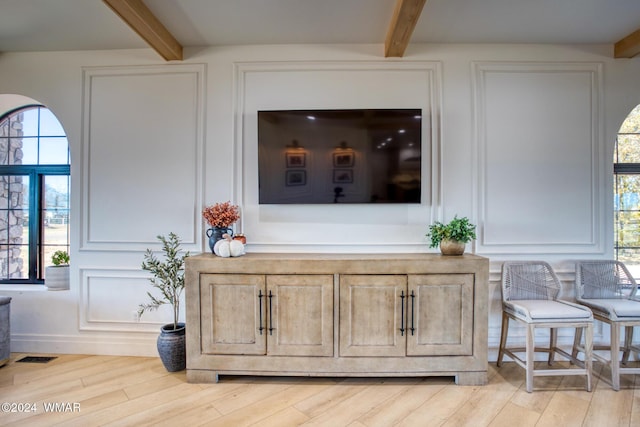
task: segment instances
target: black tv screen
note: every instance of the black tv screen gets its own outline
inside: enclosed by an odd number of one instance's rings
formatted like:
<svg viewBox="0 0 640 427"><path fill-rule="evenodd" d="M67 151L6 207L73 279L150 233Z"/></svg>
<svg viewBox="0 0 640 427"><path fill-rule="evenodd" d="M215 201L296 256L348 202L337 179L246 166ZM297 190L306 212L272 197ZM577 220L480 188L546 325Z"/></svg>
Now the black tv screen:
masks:
<svg viewBox="0 0 640 427"><path fill-rule="evenodd" d="M350 109L346 110L281 110L257 111L258 131L259 204L321 204L344 203L421 203L421 136L422 118L421 109Z"/></svg>

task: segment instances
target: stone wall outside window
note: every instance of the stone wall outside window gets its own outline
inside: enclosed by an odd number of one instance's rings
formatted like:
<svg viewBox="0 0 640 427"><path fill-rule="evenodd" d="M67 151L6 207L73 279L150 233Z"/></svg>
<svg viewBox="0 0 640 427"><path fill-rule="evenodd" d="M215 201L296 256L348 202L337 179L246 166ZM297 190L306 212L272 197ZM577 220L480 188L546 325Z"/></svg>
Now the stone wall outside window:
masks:
<svg viewBox="0 0 640 427"><path fill-rule="evenodd" d="M28 188L23 185L23 178L19 176L0 176L0 279L25 278L24 267L24 259L27 255L22 255L24 236L25 227L27 219L24 214L25 200L28 200ZM0 165L17 165L22 164L23 135L22 126L23 113L19 113L12 116L11 120L6 120L0 124Z"/></svg>

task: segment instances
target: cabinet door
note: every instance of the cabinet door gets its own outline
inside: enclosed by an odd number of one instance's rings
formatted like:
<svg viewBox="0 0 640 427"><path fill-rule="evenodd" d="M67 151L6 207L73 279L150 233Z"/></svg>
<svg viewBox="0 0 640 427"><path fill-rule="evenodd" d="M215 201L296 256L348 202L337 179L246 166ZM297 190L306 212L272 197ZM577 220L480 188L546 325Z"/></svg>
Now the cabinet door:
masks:
<svg viewBox="0 0 640 427"><path fill-rule="evenodd" d="M266 317L265 295L265 279L262 275L224 274L203 274L200 279L201 307L202 353L217 354L253 354L257 355L266 354L266 331L264 330Z"/></svg>
<svg viewBox="0 0 640 427"><path fill-rule="evenodd" d="M340 280L340 356L405 356L406 332L401 331L406 325L403 317L406 305L407 278L403 275L341 275Z"/></svg>
<svg viewBox="0 0 640 427"><path fill-rule="evenodd" d="M333 356L333 275L267 275L267 301L269 315L267 321L267 355L296 356Z"/></svg>
<svg viewBox="0 0 640 427"><path fill-rule="evenodd" d="M410 297L408 301L409 306L407 311L409 332L407 339L407 355L472 355L473 322L474 274L450 274L442 275L434 274L432 275L410 275L408 279Z"/></svg>

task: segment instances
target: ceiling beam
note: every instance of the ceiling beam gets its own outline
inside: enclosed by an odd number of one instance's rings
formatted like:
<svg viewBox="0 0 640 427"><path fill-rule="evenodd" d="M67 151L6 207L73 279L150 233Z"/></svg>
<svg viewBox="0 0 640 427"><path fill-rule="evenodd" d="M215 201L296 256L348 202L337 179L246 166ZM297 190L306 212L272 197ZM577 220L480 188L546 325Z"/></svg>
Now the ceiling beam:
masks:
<svg viewBox="0 0 640 427"><path fill-rule="evenodd" d="M614 58L631 58L639 54L640 54L640 28L634 32L617 42L614 47Z"/></svg>
<svg viewBox="0 0 640 427"><path fill-rule="evenodd" d="M411 36L425 4L427 0L396 0L395 8L387 34L385 44L385 57L402 57L409 43Z"/></svg>
<svg viewBox="0 0 640 427"><path fill-rule="evenodd" d="M183 59L183 49L181 45L148 8L141 0L103 0L113 11L141 37L159 54L167 61Z"/></svg>

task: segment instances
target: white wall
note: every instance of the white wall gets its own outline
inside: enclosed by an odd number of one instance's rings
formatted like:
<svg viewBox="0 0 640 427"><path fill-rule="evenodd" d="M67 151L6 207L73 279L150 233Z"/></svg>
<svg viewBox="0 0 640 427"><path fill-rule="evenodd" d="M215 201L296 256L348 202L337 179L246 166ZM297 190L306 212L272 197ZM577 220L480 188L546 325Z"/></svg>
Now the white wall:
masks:
<svg viewBox="0 0 640 427"><path fill-rule="evenodd" d="M133 314L149 287L140 265L144 248L158 248L154 236L176 230L184 239L186 248L194 252L207 250L200 212L202 205L229 200L242 204L242 227L249 240L248 251L288 251L427 252L424 235L431 221L466 214L479 226L479 240L469 249L492 260L489 347L496 347L499 329L499 271L502 260L520 258L550 260L565 281L565 295L570 296L573 259L612 257L612 156L615 133L630 110L640 103L640 59L612 60L612 46L494 45L412 45L403 59L382 59L382 45L294 45L226 47L187 49L182 63L165 63L150 50L87 52L3 53L0 57L0 94L17 94L39 100L54 112L67 132L72 152L72 282L70 291L48 292L36 286L2 286L1 293L12 297L12 347L13 351L154 355L158 327L169 319L169 312L151 313L136 321ZM424 203L413 207L388 206L266 207L257 204L255 112L258 108L335 108L421 107L431 115L427 134L431 150L423 151Z"/></svg>

